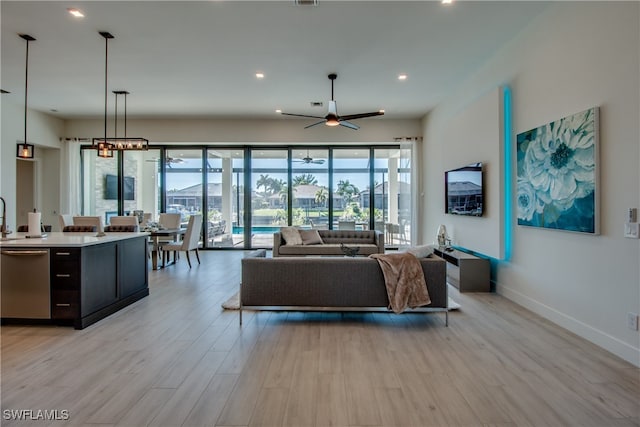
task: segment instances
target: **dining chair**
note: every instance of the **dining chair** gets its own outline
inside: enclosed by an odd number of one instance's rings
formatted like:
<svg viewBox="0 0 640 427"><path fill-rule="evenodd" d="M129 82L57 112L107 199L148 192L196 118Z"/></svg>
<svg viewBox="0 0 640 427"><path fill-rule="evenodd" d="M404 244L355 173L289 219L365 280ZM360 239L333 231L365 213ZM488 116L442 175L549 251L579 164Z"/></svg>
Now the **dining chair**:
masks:
<svg viewBox="0 0 640 427"><path fill-rule="evenodd" d="M98 228L94 225L68 225L70 226L65 226L62 231L65 232L96 232Z"/></svg>
<svg viewBox="0 0 640 427"><path fill-rule="evenodd" d="M143 217L142 221L139 225L142 227L148 226L146 225L153 220L152 213L143 213Z"/></svg>
<svg viewBox="0 0 640 427"><path fill-rule="evenodd" d="M165 229L179 229L181 226L181 213L160 213L158 223ZM158 243L160 246L160 250L165 244L175 242L175 239L172 237L161 237L158 239Z"/></svg>
<svg viewBox="0 0 640 427"><path fill-rule="evenodd" d="M66 225L67 226L73 225L73 215L69 214L61 214L59 215L59 219L60 231L62 231Z"/></svg>
<svg viewBox="0 0 640 427"><path fill-rule="evenodd" d="M169 229L175 229L180 228L181 218L181 214L177 213L159 213L159 222L164 228Z"/></svg>
<svg viewBox="0 0 640 427"><path fill-rule="evenodd" d="M166 264L167 259L165 258L169 252L174 252L174 263L176 259L176 252L181 251L185 251L189 268L191 268L191 264L189 256L189 251L195 251L198 262L200 265L199 252L198 253L199 246L199 242L202 229L202 215L200 214L190 216L184 237L181 242L171 243L165 244L163 247L163 264Z"/></svg>
<svg viewBox="0 0 640 427"><path fill-rule="evenodd" d="M19 225L16 231L19 232L28 232L28 225ZM41 232L51 232L52 228L52 226L50 225L42 225L41 228Z"/></svg>
<svg viewBox="0 0 640 427"><path fill-rule="evenodd" d="M356 230L356 225L355 221L338 221L338 229L341 230Z"/></svg>
<svg viewBox="0 0 640 427"><path fill-rule="evenodd" d="M139 231L139 227L136 223L136 225L127 224L125 225L113 225L105 226L104 229L105 232L137 232Z"/></svg>
<svg viewBox="0 0 640 427"><path fill-rule="evenodd" d="M102 222L102 218L99 216L73 216L73 225L80 225L95 226L98 233L103 233L104 229Z"/></svg>
<svg viewBox="0 0 640 427"><path fill-rule="evenodd" d="M111 226L115 226L128 225L138 226L139 225L137 216L112 216L109 221Z"/></svg>

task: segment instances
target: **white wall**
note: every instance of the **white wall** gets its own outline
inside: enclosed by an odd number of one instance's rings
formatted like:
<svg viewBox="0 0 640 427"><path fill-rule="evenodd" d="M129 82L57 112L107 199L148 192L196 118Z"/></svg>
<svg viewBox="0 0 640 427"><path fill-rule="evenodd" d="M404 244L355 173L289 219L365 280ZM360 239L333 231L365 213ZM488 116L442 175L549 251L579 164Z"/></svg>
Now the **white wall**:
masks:
<svg viewBox="0 0 640 427"><path fill-rule="evenodd" d="M503 169L503 135L502 105L503 93L502 88L496 88L463 106L460 111L453 112L434 126L429 126L430 135L429 170L430 178L438 175L439 179L429 179L427 183L428 203L432 213L431 219L446 226L448 234L454 245L472 249L476 252L498 259L504 257L503 232L504 227L502 182L504 178ZM445 214L444 171L479 162L483 163L484 199L484 212L482 217L468 217ZM437 228L427 229L427 243L435 242Z"/></svg>
<svg viewBox="0 0 640 427"><path fill-rule="evenodd" d="M11 101L12 94L3 94L1 102L1 119L0 176L0 195L7 201L7 223L14 232L16 228L16 151L17 140L24 140L24 105ZM29 109L28 114L28 140L35 145L35 161L40 162L59 161L59 156L52 154L50 150L59 150L61 146L59 138L63 133L64 125L63 121L52 116ZM37 208L43 211L52 212L58 209L58 205L51 206L43 204L49 202L51 198L42 198L42 192L48 189L40 188L38 192L38 202L44 203ZM59 177L59 162L54 169L40 166L36 169L43 173L56 172L56 176L47 177L49 183L57 184Z"/></svg>
<svg viewBox="0 0 640 427"><path fill-rule="evenodd" d="M519 37L503 48L444 102L423 120L425 141L424 153L426 201L433 195L435 188L430 181L442 182L441 171L434 162L443 143L441 139L442 129L457 110L475 98L503 84L511 86L513 95L513 142L516 134L594 106L600 106L601 235L597 236L516 226L515 214L511 222L513 229L513 254L511 260L500 262L496 268L497 292L635 364L640 366L640 334L627 328L626 312L640 312L640 240L623 239L622 232L627 208L639 206L640 196L639 68L640 52L640 12L638 2L561 2L555 4L523 30ZM433 240L429 232L436 229L440 215L430 203L423 203L427 221L425 241Z"/></svg>

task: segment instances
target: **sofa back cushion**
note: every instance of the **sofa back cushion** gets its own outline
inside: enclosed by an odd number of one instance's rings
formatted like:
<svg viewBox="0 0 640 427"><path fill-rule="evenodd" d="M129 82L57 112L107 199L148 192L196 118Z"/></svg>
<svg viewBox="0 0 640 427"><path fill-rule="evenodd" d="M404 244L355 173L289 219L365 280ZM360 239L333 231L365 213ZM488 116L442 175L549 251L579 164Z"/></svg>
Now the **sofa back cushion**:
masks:
<svg viewBox="0 0 640 427"><path fill-rule="evenodd" d="M284 240L286 245L302 245L303 242L298 229L295 227L282 227L280 230L282 237Z"/></svg>
<svg viewBox="0 0 640 427"><path fill-rule="evenodd" d="M300 236L304 245L316 245L324 243L318 232L315 228L311 230L299 230Z"/></svg>
<svg viewBox="0 0 640 427"><path fill-rule="evenodd" d="M324 243L332 244L337 244L341 243L348 244L356 244L375 243L375 231L371 230L364 231L348 230L319 230L320 237Z"/></svg>

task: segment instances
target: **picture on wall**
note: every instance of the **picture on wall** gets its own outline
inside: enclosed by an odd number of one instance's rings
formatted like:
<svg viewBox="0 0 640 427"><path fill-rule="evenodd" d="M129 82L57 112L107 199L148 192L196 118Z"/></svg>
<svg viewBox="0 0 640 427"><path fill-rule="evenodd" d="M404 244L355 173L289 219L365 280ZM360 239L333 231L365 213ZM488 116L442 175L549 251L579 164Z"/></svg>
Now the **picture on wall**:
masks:
<svg viewBox="0 0 640 427"><path fill-rule="evenodd" d="M595 234L599 234L598 195L599 109L595 107L517 135L517 216L519 225L538 227Z"/></svg>

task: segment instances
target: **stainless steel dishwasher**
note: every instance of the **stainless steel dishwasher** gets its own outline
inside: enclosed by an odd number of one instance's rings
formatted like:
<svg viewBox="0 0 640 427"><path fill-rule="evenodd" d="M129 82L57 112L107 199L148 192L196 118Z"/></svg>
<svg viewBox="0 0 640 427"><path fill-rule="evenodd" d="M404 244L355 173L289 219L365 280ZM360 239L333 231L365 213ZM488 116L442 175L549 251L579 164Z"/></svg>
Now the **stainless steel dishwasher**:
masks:
<svg viewBox="0 0 640 427"><path fill-rule="evenodd" d="M50 319L51 308L50 297L49 249L1 249L0 254L1 318L35 319Z"/></svg>

